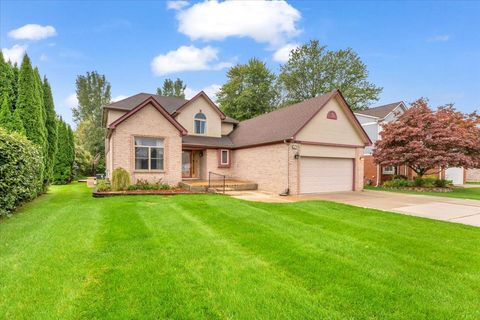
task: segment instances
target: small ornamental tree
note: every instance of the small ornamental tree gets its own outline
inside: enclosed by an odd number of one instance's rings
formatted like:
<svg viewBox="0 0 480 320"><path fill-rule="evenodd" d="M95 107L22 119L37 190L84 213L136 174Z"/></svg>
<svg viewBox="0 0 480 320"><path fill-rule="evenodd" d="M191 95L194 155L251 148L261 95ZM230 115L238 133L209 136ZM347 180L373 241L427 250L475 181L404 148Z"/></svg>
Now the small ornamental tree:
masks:
<svg viewBox="0 0 480 320"><path fill-rule="evenodd" d="M449 167L457 167L472 168L480 165L480 117L477 113L467 114L456 111L453 105L442 106L436 112L429 108L427 99L421 98L413 103L410 107L397 121L383 125L381 140L376 141L373 155L376 163L384 166L391 165L395 166L406 165L415 171L417 175L421 177L428 171L442 169Z"/></svg>

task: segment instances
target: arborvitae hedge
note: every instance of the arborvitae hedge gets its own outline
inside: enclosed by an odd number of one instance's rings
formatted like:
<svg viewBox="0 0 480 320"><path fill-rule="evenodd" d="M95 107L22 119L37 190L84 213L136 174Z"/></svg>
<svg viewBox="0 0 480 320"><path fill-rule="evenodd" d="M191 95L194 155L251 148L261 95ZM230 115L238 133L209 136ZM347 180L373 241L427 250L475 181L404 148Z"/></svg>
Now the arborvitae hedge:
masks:
<svg viewBox="0 0 480 320"><path fill-rule="evenodd" d="M43 190L41 170L43 166L43 160L40 148L35 144L31 142L24 136L18 133L9 133L4 129L0 127L0 216L8 215L14 211L21 204L34 198Z"/></svg>
<svg viewBox="0 0 480 320"><path fill-rule="evenodd" d="M69 125L67 125L61 118L57 120L58 135L57 144L57 151L55 159L55 163L53 173L53 182L56 184L65 184L70 182L73 177L73 167L75 158L75 154L73 137L73 133Z"/></svg>
<svg viewBox="0 0 480 320"><path fill-rule="evenodd" d="M17 109L13 113L11 110L9 101L7 96L5 96L1 105L0 110L0 127L3 127L6 131L11 132L17 132L25 135L25 131L23 127L23 124L21 120Z"/></svg>
<svg viewBox="0 0 480 320"><path fill-rule="evenodd" d="M47 148L46 171L46 178L49 183L52 179L53 175L53 169L55 156L57 149L57 130L56 115L54 107L54 103L51 88L49 83L46 77L44 77L43 86L43 94L45 113L45 123L47 134Z"/></svg>

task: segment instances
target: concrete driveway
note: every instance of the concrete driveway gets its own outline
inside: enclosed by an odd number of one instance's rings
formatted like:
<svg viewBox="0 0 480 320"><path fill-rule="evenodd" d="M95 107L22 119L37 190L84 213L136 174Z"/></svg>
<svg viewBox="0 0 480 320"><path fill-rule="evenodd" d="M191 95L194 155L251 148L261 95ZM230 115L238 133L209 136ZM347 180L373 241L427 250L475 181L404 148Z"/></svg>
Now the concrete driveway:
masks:
<svg viewBox="0 0 480 320"><path fill-rule="evenodd" d="M377 209L404 214L471 225L480 227L480 200L475 200L461 199L420 195L416 195L388 192L367 190L360 192L346 192L322 194L282 197L271 194L259 192L245 192L231 195L241 199L253 201L276 202L291 202L311 200L325 200L343 203L361 207Z"/></svg>

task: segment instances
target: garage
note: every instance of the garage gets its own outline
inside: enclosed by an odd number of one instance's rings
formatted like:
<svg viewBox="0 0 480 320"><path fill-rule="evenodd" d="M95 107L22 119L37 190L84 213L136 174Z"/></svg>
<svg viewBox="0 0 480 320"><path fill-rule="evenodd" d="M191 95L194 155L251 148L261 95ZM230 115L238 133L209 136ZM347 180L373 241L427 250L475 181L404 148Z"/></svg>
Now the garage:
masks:
<svg viewBox="0 0 480 320"><path fill-rule="evenodd" d="M353 159L345 158L334 158L312 157L300 157L300 193L319 193L345 191L352 191L354 181L353 175L354 169L353 167L354 163Z"/></svg>

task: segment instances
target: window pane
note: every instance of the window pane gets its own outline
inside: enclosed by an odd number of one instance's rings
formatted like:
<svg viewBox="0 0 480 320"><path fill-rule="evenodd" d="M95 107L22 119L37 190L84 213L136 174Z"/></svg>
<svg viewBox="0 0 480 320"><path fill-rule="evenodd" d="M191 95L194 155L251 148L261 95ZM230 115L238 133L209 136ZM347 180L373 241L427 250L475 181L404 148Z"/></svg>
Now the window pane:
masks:
<svg viewBox="0 0 480 320"><path fill-rule="evenodd" d="M136 159L135 162L135 169L140 170L148 170L148 159Z"/></svg>
<svg viewBox="0 0 480 320"><path fill-rule="evenodd" d="M222 154L221 163L224 164L228 164L228 151L226 150L222 150L221 156Z"/></svg>
<svg viewBox="0 0 480 320"><path fill-rule="evenodd" d="M163 158L163 148L151 148L151 153L150 151L151 158Z"/></svg>
<svg viewBox="0 0 480 320"><path fill-rule="evenodd" d="M163 157L159 159L151 159L151 170L162 170L164 169L163 162Z"/></svg>
<svg viewBox="0 0 480 320"><path fill-rule="evenodd" d="M163 146L163 139L150 138L142 137L138 137L136 138L135 139L135 145L150 146L164 147Z"/></svg>
<svg viewBox="0 0 480 320"><path fill-rule="evenodd" d="M146 147L135 147L135 158L148 158L148 148Z"/></svg>
<svg viewBox="0 0 480 320"><path fill-rule="evenodd" d="M200 121L200 133L203 134L205 133L205 128L206 122L204 121Z"/></svg>
<svg viewBox="0 0 480 320"><path fill-rule="evenodd" d="M206 120L206 116L202 113L198 113L195 115L195 119L201 119Z"/></svg>

